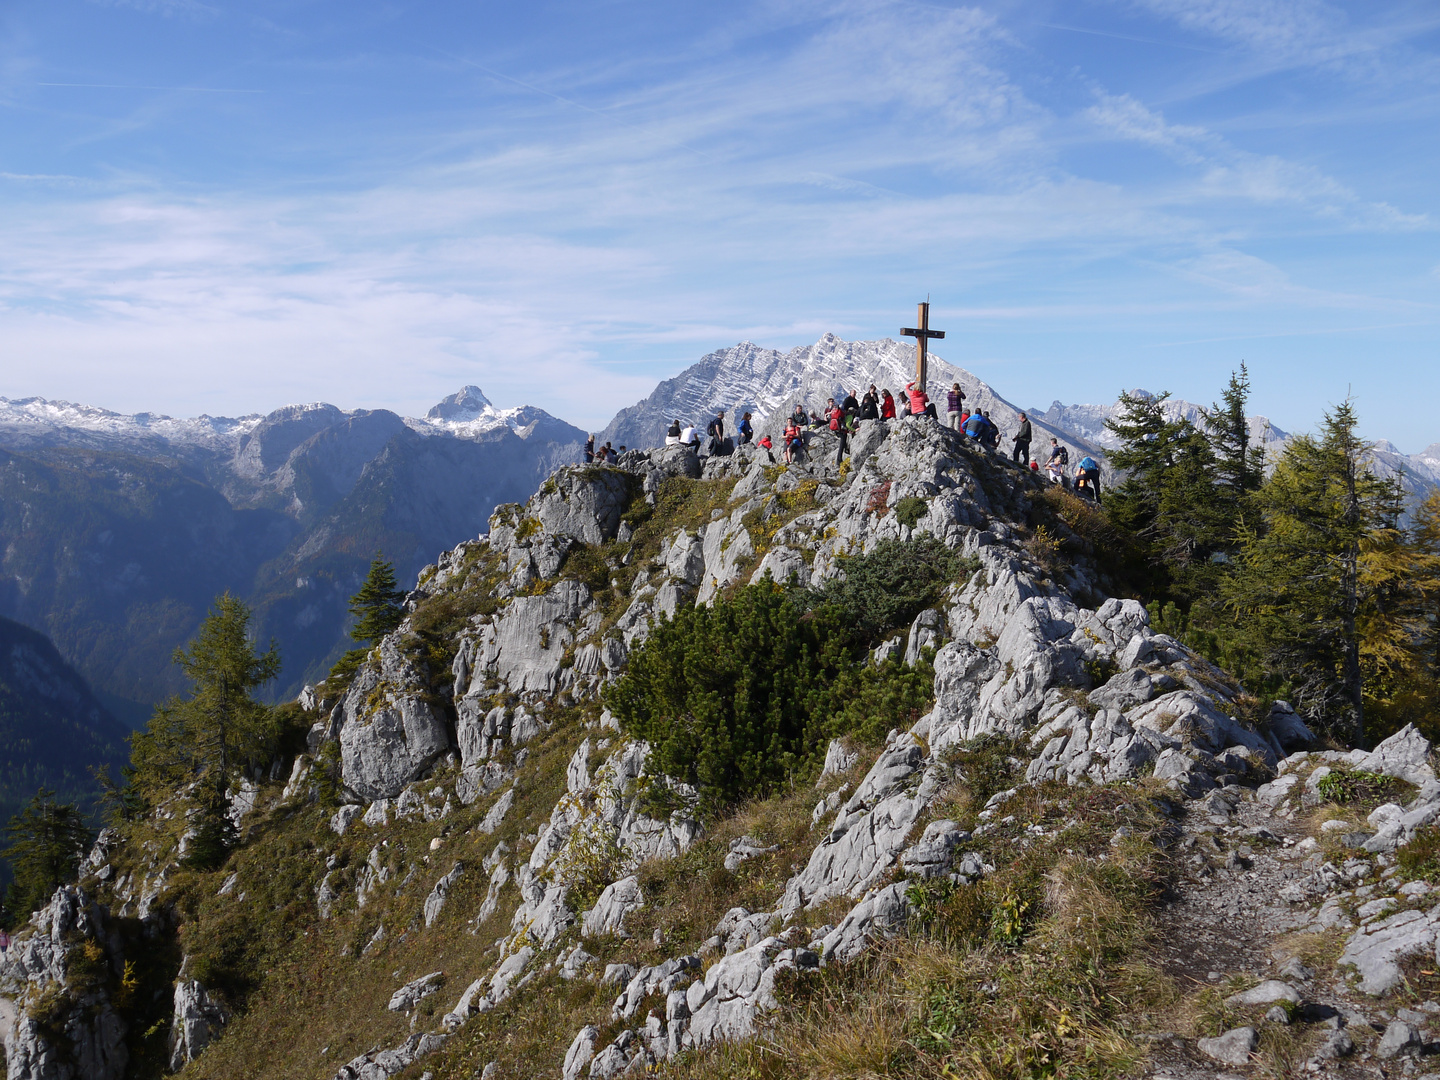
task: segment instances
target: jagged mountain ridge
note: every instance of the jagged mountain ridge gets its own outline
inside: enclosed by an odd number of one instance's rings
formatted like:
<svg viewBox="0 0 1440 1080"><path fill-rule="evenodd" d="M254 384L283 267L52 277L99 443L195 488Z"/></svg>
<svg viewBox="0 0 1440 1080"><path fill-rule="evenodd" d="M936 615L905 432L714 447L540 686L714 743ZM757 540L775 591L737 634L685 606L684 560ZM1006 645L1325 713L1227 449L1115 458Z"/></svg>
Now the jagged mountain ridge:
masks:
<svg viewBox="0 0 1440 1080"><path fill-rule="evenodd" d="M173 904L180 802L96 846L78 886L65 888L17 941L0 973L15 1018L6 1043L11 1072L56 1052L57 1031L96 1065L92 1080L118 1080L130 1062L127 1032L170 1029L165 1060L195 1076L288 1075L370 1080L423 1068L437 1079L613 1076L750 1037L762 1021L785 1021L778 979L823 979L817 968L850 963L876 942L926 933L911 899L931 887L1006 891L1007 867L1052 851L1057 884L1080 857L1108 867L1168 850L1241 889L1252 861L1273 899L1292 855L1261 846L1285 831L1316 760L1281 757L1308 735L1293 711L1277 706L1259 727L1243 716L1235 683L1176 642L1153 631L1138 603L1105 598L1106 580L1062 520L1045 522L1070 544L1068 566L1044 566L1027 549L1028 514L1055 494L1038 480L926 423L864 424L845 473L830 465L831 436L817 430L810 464L777 473L754 448L703 464L681 447L627 456L620 469L562 469L526 504L497 510L487 535L454 548L422 572L423 595L348 686L309 689L300 700L313 721L308 750L238 785L233 810L254 845L222 869L178 886L207 899L198 911ZM817 788L787 794L787 808L701 828L684 805L662 813L640 799L650 783L645 747L622 736L594 696L650 635L653 617L768 573L825 582L842 571L836 556L928 534L971 559L940 601L881 647L914 659L934 647L934 707L878 745L831 744ZM131 955L122 930L141 924L140 948L181 940L198 951L155 976L174 1010L131 1019L83 964L77 936L111 940L117 958ZM284 920L283 992L256 993L228 1000L213 953ZM967 741L984 733L1017 735L1022 773L990 799L964 800ZM1406 739L1367 756L1325 755L1323 761L1422 780L1427 750ZM1344 877L1339 870L1315 892L1293 873L1302 926ZM338 757L344 805L318 807L316 772ZM987 977L1026 945L1016 941L981 954ZM1356 1003L1310 975L1296 977L1318 1001ZM1411 825L1391 816L1371 837L1402 844ZM597 554L617 584L565 559L570 553ZM1042 788L1065 806L1047 812L1032 803ZM895 507L911 499L924 510L907 525ZM1422 811L1440 812L1433 772ZM1034 902L1061 903L1068 889L1055 887Z"/></svg>
<svg viewBox="0 0 1440 1080"><path fill-rule="evenodd" d="M228 589L255 605L259 634L278 638L285 661L284 694L319 676L344 644L347 602L375 551L384 551L405 581L442 549L481 530L495 504L526 498L558 464L578 460L584 433L536 408L497 409L471 385L439 403L426 418L405 418L385 410L343 410L325 403L287 406L260 417L177 419L149 414L129 415L37 398L0 401L0 613L46 631L106 699L132 723L144 722L151 703L181 688L168 655L189 636L215 596Z"/></svg>
<svg viewBox="0 0 1440 1080"><path fill-rule="evenodd" d="M878 341L847 342L828 332L813 345L782 351L764 348L749 342L712 352L673 378L662 382L649 397L619 412L596 439L643 449L661 444L672 418L704 428L720 408L727 411L727 430L732 430L743 412L752 411L757 432L769 431L774 437L797 402L809 410L820 410L828 397L873 384L897 396L914 376L915 346L886 338ZM931 353L929 390L944 421L945 392L957 380L967 396L967 407L983 409L1002 430L1002 448L1008 450L1020 410L977 376ZM1096 453L1100 445L1082 434L1054 426L1042 418L1034 417L1033 454L1054 435L1082 452Z"/></svg>

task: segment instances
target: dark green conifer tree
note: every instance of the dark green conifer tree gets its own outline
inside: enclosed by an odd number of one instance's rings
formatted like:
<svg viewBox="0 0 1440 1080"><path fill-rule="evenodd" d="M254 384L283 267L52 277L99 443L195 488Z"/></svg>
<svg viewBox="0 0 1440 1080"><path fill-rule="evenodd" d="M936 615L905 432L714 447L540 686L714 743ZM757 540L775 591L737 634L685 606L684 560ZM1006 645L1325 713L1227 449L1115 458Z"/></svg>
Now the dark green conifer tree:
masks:
<svg viewBox="0 0 1440 1080"><path fill-rule="evenodd" d="M398 627L404 616L404 611L401 605L405 592L397 587L393 564L385 560L378 552L361 587L351 599L349 611L357 620L350 632L350 637L371 647Z"/></svg>
<svg viewBox="0 0 1440 1080"><path fill-rule="evenodd" d="M280 669L279 651L273 642L265 653L258 655L248 632L251 613L244 603L228 594L219 597L187 649L177 649L174 658L191 682L191 696L174 698L157 707L145 731L132 736L133 783L148 806L170 796L178 787L193 782L192 798L198 812L191 820L195 845L190 857L193 864L216 865L233 840L233 828L227 816L229 785L248 766L265 765L277 750L283 727L278 711L254 699L253 692L276 677Z"/></svg>
<svg viewBox="0 0 1440 1080"><path fill-rule="evenodd" d="M26 919L31 912L45 904L58 886L76 878L80 862L94 836L76 805L55 802L53 792L41 788L21 813L11 818L6 831L9 843L2 853L11 870L12 882L5 896L5 925L13 925Z"/></svg>
<svg viewBox="0 0 1440 1080"><path fill-rule="evenodd" d="M1300 436L1290 443L1272 475L1256 494L1257 522L1241 526L1239 564L1223 585L1226 603L1237 614L1237 632L1247 638L1272 676L1288 683L1302 710L1342 737L1359 746L1366 736L1362 628L1385 601L1379 578L1366 570L1365 555L1394 530L1400 504L1397 486L1376 476L1369 461L1369 447L1358 437L1356 413L1348 400L1326 415L1320 437Z"/></svg>

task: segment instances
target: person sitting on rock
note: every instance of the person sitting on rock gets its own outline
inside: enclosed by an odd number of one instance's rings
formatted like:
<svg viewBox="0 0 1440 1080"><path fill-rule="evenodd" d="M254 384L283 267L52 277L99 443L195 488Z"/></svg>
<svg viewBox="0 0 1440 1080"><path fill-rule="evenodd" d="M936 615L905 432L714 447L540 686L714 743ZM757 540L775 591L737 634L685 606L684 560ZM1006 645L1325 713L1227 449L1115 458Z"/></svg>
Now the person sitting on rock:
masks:
<svg viewBox="0 0 1440 1080"><path fill-rule="evenodd" d="M936 410L922 386L913 381L906 384L906 391L909 397L911 416L918 416L925 415L933 419L937 418Z"/></svg>
<svg viewBox="0 0 1440 1080"><path fill-rule="evenodd" d="M665 437L665 445L673 445L681 443L682 427L678 419L673 419Z"/></svg>
<svg viewBox="0 0 1440 1080"><path fill-rule="evenodd" d="M617 464L618 456L610 442L607 441L604 445L602 453L605 463L612 465Z"/></svg>
<svg viewBox="0 0 1440 1080"><path fill-rule="evenodd" d="M890 390L887 388L883 390L880 414L880 418L886 420L896 418L896 405Z"/></svg>
<svg viewBox="0 0 1440 1080"><path fill-rule="evenodd" d="M766 451L771 464L776 464L773 452L773 445L772 441L768 435L764 435L758 440L757 445Z"/></svg>
<svg viewBox="0 0 1440 1080"><path fill-rule="evenodd" d="M802 404L797 403L792 412L790 419L797 427L802 428L806 427L810 421L809 417Z"/></svg>

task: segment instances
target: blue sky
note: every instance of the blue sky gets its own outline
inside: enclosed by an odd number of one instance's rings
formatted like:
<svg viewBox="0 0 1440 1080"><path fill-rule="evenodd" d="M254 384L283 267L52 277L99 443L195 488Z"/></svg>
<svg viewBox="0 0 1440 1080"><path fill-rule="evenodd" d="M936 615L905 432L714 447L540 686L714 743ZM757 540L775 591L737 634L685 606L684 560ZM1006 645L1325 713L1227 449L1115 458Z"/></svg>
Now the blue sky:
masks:
<svg viewBox="0 0 1440 1080"><path fill-rule="evenodd" d="M1209 402L1242 358L1253 372L1255 408L1289 430L1310 428L1325 408L1353 391L1368 433L1413 452L1440 438L1440 184L1440 8L1432 3L1326 3L1309 0L1139 0L1002 3L424 3L310 0L9 0L0 7L0 395L66 398L126 411L240 414L303 399L416 412L472 381L502 406L530 403L592 428L707 351L746 339L784 348L830 332L852 339L895 335L927 292L947 339L938 350L1022 405L1111 400L1122 387L1141 386Z"/></svg>

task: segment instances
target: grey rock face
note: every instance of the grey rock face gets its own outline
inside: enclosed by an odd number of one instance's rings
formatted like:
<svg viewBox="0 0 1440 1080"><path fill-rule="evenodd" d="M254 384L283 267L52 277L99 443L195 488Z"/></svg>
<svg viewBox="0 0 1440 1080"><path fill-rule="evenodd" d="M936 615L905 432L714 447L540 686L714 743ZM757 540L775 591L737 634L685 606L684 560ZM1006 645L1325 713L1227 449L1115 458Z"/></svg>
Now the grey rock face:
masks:
<svg viewBox="0 0 1440 1080"><path fill-rule="evenodd" d="M781 910L788 915L806 906L840 895L859 896L879 878L900 853L911 828L933 793L922 788L912 797L903 789L908 779L923 768L924 750L916 738L908 733L897 738L890 748L883 752L853 796L840 811L830 832L814 850L806 868L788 882Z"/></svg>
<svg viewBox="0 0 1440 1080"><path fill-rule="evenodd" d="M946 621L941 612L935 609L928 609L920 612L912 622L903 659L905 664L913 667L920 658L925 648L938 648L943 639Z"/></svg>
<svg viewBox="0 0 1440 1080"><path fill-rule="evenodd" d="M443 972L436 971L413 980L396 990L393 994L387 1006L389 1011L409 1012L422 1000L438 991L440 982L443 978Z"/></svg>
<svg viewBox="0 0 1440 1080"><path fill-rule="evenodd" d="M343 781L348 789L368 800L395 797L409 783L423 774L450 746L448 727L442 714L422 697L426 685L417 667L401 653L393 634L381 643L379 669L369 663L357 673L343 701L344 721L340 736Z"/></svg>
<svg viewBox="0 0 1440 1080"><path fill-rule="evenodd" d="M385 1080L405 1070L417 1061L441 1048L448 1037L445 1033L418 1033L412 1035L398 1047L372 1052L359 1056L340 1068L335 1075L334 1080Z"/></svg>
<svg viewBox="0 0 1440 1080"><path fill-rule="evenodd" d="M1242 1008L1282 1001L1293 1003L1299 1003L1301 999L1299 992L1292 986L1280 980L1266 980L1251 989L1232 995L1225 1000L1226 1006L1232 1008Z"/></svg>
<svg viewBox="0 0 1440 1080"><path fill-rule="evenodd" d="M547 533L570 536L587 544L595 545L614 539L622 514L632 495L633 475L618 469L591 467L587 468L562 468L553 474L530 504L530 509Z"/></svg>
<svg viewBox="0 0 1440 1080"><path fill-rule="evenodd" d="M193 980L181 980L175 987L173 1016L169 1041L169 1061L171 1071L179 1071L185 1064L199 1055L219 1034L229 1019L229 1012L222 1004L212 999L200 983Z"/></svg>
<svg viewBox="0 0 1440 1080"><path fill-rule="evenodd" d="M60 886L46 906L32 915L29 934L19 932L0 967L0 992L21 1010L5 1037L7 1076L46 1080L117 1080L124 1075L129 1053L124 1042L127 1026L103 992L66 990L70 940L88 937L100 942L110 942L107 914L85 891L75 886ZM50 1008L51 1023L40 1026L24 1011L32 999L58 984L63 994ZM57 1043L56 1031L64 1034Z"/></svg>
<svg viewBox="0 0 1440 1080"><path fill-rule="evenodd" d="M1430 763L1431 745L1411 723L1387 739L1368 754L1353 755L1355 769L1394 776L1418 785L1437 778Z"/></svg>
<svg viewBox="0 0 1440 1080"><path fill-rule="evenodd" d="M901 866L908 875L925 879L941 877L949 873L956 848L970 836L953 821L941 820L932 822L927 826L919 842L906 850L901 857Z"/></svg>
<svg viewBox="0 0 1440 1080"><path fill-rule="evenodd" d="M1248 1063L1250 1054L1258 1044L1258 1035L1255 1029L1250 1027L1243 1027L1230 1030L1215 1038L1200 1038L1196 1043L1202 1053L1224 1064L1235 1066L1242 1066Z"/></svg>
<svg viewBox="0 0 1440 1080"><path fill-rule="evenodd" d="M564 663L566 650L575 640L575 624L591 598L588 588L579 582L563 580L557 582L542 596L516 596L493 622L485 625L477 642L476 670L472 678L472 691L484 688L475 685L477 680L490 677L501 679L514 692L533 691L548 694L555 692Z"/></svg>
<svg viewBox="0 0 1440 1080"><path fill-rule="evenodd" d="M448 895L463 874L463 863L456 862L451 871L438 881L427 896L423 910L425 927L430 927L438 919L444 908Z"/></svg>
<svg viewBox="0 0 1440 1080"><path fill-rule="evenodd" d="M903 931L910 911L904 896L906 884L901 882L887 887L864 899L852 909L838 927L824 938L823 957L844 962L855 958L876 938L893 936Z"/></svg>
<svg viewBox="0 0 1440 1080"><path fill-rule="evenodd" d="M578 1078L594 1057L599 1037L599 1030L593 1026L587 1025L576 1036L567 1052L562 1069L563 1080L578 1080Z"/></svg>
<svg viewBox="0 0 1440 1080"><path fill-rule="evenodd" d="M582 922L582 932L586 937L624 933L623 921L626 914L643 906L645 901L636 876L632 875L606 886L592 909L584 914Z"/></svg>
<svg viewBox="0 0 1440 1080"><path fill-rule="evenodd" d="M1407 955L1435 953L1438 937L1436 921L1423 912L1412 910L1400 912L1360 930L1348 941L1336 966L1352 965L1359 973L1359 990L1373 996L1382 996L1400 984L1404 977L1398 962Z"/></svg>
<svg viewBox="0 0 1440 1080"><path fill-rule="evenodd" d="M1390 1022L1374 1050L1375 1057L1381 1060L1388 1060L1404 1055L1419 1055L1423 1042L1420 1033L1415 1027L1403 1020L1398 1019Z"/></svg>

